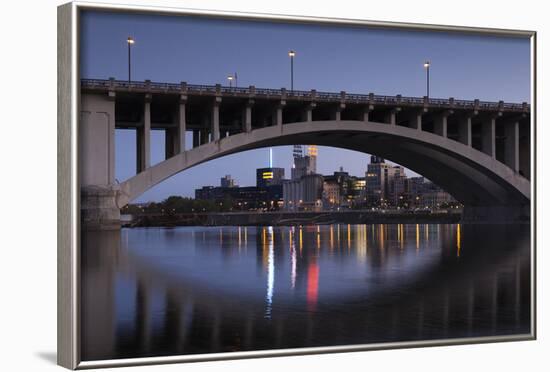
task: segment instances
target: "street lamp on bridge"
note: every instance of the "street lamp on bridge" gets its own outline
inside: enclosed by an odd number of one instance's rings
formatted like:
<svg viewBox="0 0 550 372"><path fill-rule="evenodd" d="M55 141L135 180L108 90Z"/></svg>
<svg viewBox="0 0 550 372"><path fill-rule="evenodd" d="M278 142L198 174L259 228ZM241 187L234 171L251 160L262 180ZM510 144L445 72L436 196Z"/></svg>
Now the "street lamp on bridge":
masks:
<svg viewBox="0 0 550 372"><path fill-rule="evenodd" d="M429 99L429 79L430 61L428 60L424 62L424 67L426 70L426 95Z"/></svg>
<svg viewBox="0 0 550 372"><path fill-rule="evenodd" d="M229 86L231 89L232 85L233 80L234 82L234 86L236 89L238 85L237 84L238 80L237 79L237 73L235 72L234 71L233 75L229 75L228 74L227 79L229 82Z"/></svg>
<svg viewBox="0 0 550 372"><path fill-rule="evenodd" d="M288 53L288 54L290 58L291 76L291 92L293 92L293 79L294 81L293 74L293 64L294 58L296 54L297 53L293 50L290 50Z"/></svg>
<svg viewBox="0 0 550 372"><path fill-rule="evenodd" d="M128 83L132 82L131 81L131 45L135 43L134 39L130 36L127 38L128 50Z"/></svg>

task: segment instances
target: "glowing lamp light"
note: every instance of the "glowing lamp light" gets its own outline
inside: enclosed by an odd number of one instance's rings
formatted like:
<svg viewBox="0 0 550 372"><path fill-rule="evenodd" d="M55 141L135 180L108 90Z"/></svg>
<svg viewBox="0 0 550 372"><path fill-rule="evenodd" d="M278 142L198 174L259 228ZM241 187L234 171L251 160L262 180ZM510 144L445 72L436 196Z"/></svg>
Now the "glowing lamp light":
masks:
<svg viewBox="0 0 550 372"><path fill-rule="evenodd" d="M135 42L135 41L132 37L128 37L127 39L127 43L130 44L134 44Z"/></svg>

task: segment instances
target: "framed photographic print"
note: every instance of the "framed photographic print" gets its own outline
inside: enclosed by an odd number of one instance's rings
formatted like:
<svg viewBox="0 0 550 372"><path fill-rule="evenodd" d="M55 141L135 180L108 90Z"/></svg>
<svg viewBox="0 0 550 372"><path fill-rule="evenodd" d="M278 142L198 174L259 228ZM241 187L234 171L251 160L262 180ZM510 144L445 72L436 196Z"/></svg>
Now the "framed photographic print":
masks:
<svg viewBox="0 0 550 372"><path fill-rule="evenodd" d="M72 2L58 7L58 364L71 369L100 367L521 340L535 339L535 212L535 32L338 19Z"/></svg>

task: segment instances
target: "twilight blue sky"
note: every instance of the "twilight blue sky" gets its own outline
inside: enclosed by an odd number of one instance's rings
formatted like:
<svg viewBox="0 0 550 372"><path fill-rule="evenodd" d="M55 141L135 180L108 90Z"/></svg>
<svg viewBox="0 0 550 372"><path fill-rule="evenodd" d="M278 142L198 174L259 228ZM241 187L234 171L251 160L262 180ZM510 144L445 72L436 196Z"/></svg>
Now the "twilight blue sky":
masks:
<svg viewBox="0 0 550 372"><path fill-rule="evenodd" d="M289 49L297 51L294 63L294 89L358 93L416 96L425 95L425 71L422 65L425 59L431 60L430 79L430 96L514 102L530 101L530 45L528 39L480 36L414 31L380 30L362 28L221 20L191 17L154 16L91 12L84 12L81 21L81 74L83 78L127 78L127 36L133 36L136 41L132 48L132 79L171 82L187 81L192 84L227 84L226 75L237 71L239 86L278 88L290 86ZM144 194L138 201L161 200L170 195L193 196L195 188L205 185L218 185L220 176L231 174L240 185L255 185L255 168L268 166L268 149L259 149L229 156L203 164L172 177ZM319 150L318 170L327 175L341 166L352 174L364 177L369 155L322 146ZM116 176L121 181L135 174L135 133L121 130L116 134ZM288 174L292 162L291 147L274 147L274 166L285 167ZM152 141L152 164L161 161L164 150L164 132L154 131Z"/></svg>

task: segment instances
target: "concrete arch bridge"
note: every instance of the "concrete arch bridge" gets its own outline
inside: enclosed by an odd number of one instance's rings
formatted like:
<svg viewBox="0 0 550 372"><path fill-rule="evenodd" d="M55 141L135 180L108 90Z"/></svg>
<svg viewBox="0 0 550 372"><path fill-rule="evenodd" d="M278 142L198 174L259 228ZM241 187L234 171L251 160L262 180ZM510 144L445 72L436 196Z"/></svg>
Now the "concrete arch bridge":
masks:
<svg viewBox="0 0 550 372"><path fill-rule="evenodd" d="M446 190L465 206L464 221L505 222L516 221L529 215L531 154L530 107L527 103L518 104L447 99L349 94L345 92L335 93L248 88L143 82L124 82L111 80L82 80L79 135L82 197L81 210L84 225L93 228L118 228L120 215L119 209L162 181L190 167L230 154L261 147L300 144L312 144L350 149L380 156L402 165L428 178ZM135 129L137 134L136 175L118 185L114 175L114 136L116 128ZM166 134L165 161L150 166L150 135L152 130L164 130ZM192 132L193 144L186 144L186 134Z"/></svg>

